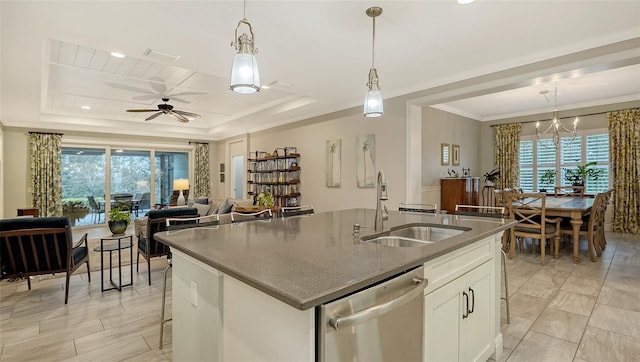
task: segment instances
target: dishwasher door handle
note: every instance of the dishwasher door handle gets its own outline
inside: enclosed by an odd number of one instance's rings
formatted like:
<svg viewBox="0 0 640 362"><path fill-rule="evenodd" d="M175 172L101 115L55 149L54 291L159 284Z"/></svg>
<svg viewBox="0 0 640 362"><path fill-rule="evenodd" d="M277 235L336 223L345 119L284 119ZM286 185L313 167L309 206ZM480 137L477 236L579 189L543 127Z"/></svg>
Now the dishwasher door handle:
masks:
<svg viewBox="0 0 640 362"><path fill-rule="evenodd" d="M397 298L387 302L379 304L345 317L336 316L330 318L329 323L336 331L340 328L345 328L379 316L387 312L404 304L419 295L422 294L428 283L427 278L421 278L416 276L412 279L418 283L415 287L408 292Z"/></svg>

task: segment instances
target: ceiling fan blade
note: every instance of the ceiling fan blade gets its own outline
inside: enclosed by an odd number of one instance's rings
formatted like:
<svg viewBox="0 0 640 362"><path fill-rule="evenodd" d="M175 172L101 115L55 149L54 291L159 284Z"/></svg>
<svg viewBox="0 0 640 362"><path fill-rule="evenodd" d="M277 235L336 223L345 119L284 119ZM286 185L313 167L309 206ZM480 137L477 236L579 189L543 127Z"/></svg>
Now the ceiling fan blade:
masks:
<svg viewBox="0 0 640 362"><path fill-rule="evenodd" d="M173 111L169 111L168 113L176 118L181 122L185 123L189 122L189 119L188 119L182 115Z"/></svg>
<svg viewBox="0 0 640 362"><path fill-rule="evenodd" d="M157 94L144 94L146 95L141 95L132 97L133 100L143 100L141 101L148 100L160 99L164 96Z"/></svg>
<svg viewBox="0 0 640 362"><path fill-rule="evenodd" d="M163 114L165 113L163 112L158 112L154 114L145 119L145 121L148 121L154 119Z"/></svg>
<svg viewBox="0 0 640 362"><path fill-rule="evenodd" d="M131 92L147 94L152 93L151 90L147 89L139 88L122 84L110 82L106 82L105 84L110 87L114 88Z"/></svg>
<svg viewBox="0 0 640 362"><path fill-rule="evenodd" d="M128 112L156 112L159 110L157 109L133 109L129 110L125 110Z"/></svg>
<svg viewBox="0 0 640 362"><path fill-rule="evenodd" d="M205 95L208 93L204 92L178 92L180 93L176 93L172 94L172 97L179 96L185 96L190 95L188 96L195 95Z"/></svg>
<svg viewBox="0 0 640 362"><path fill-rule="evenodd" d="M167 96L170 97L171 101L176 101L180 103L188 104L192 103L190 101L177 97L171 96Z"/></svg>
<svg viewBox="0 0 640 362"><path fill-rule="evenodd" d="M149 78L149 83L151 87L155 92L159 94L163 94L167 92L167 87L165 83L165 80L159 77L155 76Z"/></svg>
<svg viewBox="0 0 640 362"><path fill-rule="evenodd" d="M197 114L189 112L178 110L174 110L172 111L181 115L193 117L202 117L198 114Z"/></svg>

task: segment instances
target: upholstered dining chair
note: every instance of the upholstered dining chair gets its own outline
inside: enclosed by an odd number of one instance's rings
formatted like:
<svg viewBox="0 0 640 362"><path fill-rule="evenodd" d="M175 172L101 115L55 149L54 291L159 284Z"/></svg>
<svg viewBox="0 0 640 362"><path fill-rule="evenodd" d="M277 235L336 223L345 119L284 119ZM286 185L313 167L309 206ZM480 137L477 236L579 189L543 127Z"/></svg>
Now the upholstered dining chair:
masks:
<svg viewBox="0 0 640 362"><path fill-rule="evenodd" d="M555 186L554 189L554 195L557 197L565 196L576 197L583 197L584 195L585 187L583 186Z"/></svg>
<svg viewBox="0 0 640 362"><path fill-rule="evenodd" d="M87 232L74 245L69 217L35 217L33 218L21 218L0 220L0 259L1 269L4 277L23 277L27 279L28 289L31 290L30 276L35 275L54 274L58 272L66 272L65 299L65 305L68 301L70 280L71 274L85 263L87 264L88 281L91 281L87 235Z"/></svg>
<svg viewBox="0 0 640 362"><path fill-rule="evenodd" d="M558 253L560 236L560 225L562 218L546 219L546 195L537 193L508 193L509 211L509 215L519 223L510 229L510 235L511 242L510 249L510 254L514 251L517 238L521 238L523 243L525 238L530 238L532 241L532 249L535 249L535 239L539 240L540 244L541 260L541 264L545 265L545 253L546 240L554 240L550 245L550 251L554 251L554 257L557 257Z"/></svg>
<svg viewBox="0 0 640 362"><path fill-rule="evenodd" d="M455 206L454 215L462 215L479 217L506 218L508 215L504 207L491 206L487 206L465 205L459 204ZM510 310L509 299L508 284L507 259L506 261L507 256L504 247L501 250L501 262L503 270L505 295L500 298L506 301L505 302L507 319L507 324L510 324ZM502 238L503 246L507 239L508 231L505 231Z"/></svg>
<svg viewBox="0 0 640 362"><path fill-rule="evenodd" d="M165 220L167 231L173 231L191 228L218 226L220 222L217 213L212 215L194 217L186 217L166 218ZM168 271L172 268L171 258L171 254L169 251L168 258L168 264L163 273L163 285L160 329L159 348L161 350L163 346L163 333L165 324L173 319L165 319L166 294L167 276Z"/></svg>
<svg viewBox="0 0 640 362"><path fill-rule="evenodd" d="M167 231L166 218L193 217L198 217L198 209L182 207L180 208L173 208L158 210L150 210L148 214L147 229L145 235L138 235L138 252L136 260L136 272L139 272L139 259L141 254L147 262L148 272L148 282L151 286L150 258L155 257L168 256L170 252L169 247L155 239L154 236L157 232Z"/></svg>
<svg viewBox="0 0 640 362"><path fill-rule="evenodd" d="M578 235L586 237L588 248L590 258L592 262L596 262L596 255L601 256L606 241L602 240L604 233L604 220L607 206L609 199L610 193L606 192L596 194L591 211L589 215L588 221L582 223ZM573 235L573 227L570 223L564 222L561 225L561 234L568 235Z"/></svg>

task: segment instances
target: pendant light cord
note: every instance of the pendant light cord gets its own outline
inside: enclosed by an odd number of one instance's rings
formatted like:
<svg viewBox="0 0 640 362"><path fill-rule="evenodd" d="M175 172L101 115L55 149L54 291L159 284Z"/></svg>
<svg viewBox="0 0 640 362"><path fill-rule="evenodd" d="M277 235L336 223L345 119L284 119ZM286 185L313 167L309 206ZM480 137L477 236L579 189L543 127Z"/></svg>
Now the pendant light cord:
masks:
<svg viewBox="0 0 640 362"><path fill-rule="evenodd" d="M246 0L244 0L243 3L243 19L246 20Z"/></svg>

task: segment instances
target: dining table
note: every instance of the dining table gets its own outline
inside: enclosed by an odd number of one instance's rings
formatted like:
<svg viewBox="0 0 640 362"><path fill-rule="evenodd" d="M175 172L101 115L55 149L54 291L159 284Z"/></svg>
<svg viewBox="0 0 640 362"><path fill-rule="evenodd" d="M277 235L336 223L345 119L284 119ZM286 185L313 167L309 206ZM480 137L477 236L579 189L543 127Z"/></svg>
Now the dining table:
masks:
<svg viewBox="0 0 640 362"><path fill-rule="evenodd" d="M570 218L573 232L573 262L578 264L580 260L579 253L579 233L583 220L583 216L590 213L595 200L594 198L588 197L560 196L547 196L545 199L545 217L550 218L557 217ZM513 257L515 250L515 243L512 243L509 256ZM533 207L541 207L541 200L529 204Z"/></svg>

